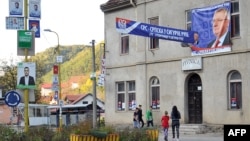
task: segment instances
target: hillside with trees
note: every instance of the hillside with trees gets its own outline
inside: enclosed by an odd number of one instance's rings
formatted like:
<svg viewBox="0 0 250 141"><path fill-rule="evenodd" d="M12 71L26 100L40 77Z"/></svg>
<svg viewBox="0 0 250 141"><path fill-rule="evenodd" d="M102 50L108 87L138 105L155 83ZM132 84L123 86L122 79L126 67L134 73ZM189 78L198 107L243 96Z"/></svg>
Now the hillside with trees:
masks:
<svg viewBox="0 0 250 141"><path fill-rule="evenodd" d="M79 84L80 88L78 91L62 90L66 93L71 94L79 94L92 93L92 81L90 81L90 75L92 71L92 46L80 45L74 45L70 46L60 46L60 53L63 57L63 62L61 65L61 83L69 81L70 77L75 76L81 76L82 79ZM34 56L28 57L28 62L36 62L36 81L37 87L35 91L36 99L38 101L40 97L41 84L46 83L52 83L52 72L53 66L56 62L56 56L57 56L55 47L51 47L43 51L38 53ZM17 66L12 64L11 66L6 63L6 61L3 61L0 63L4 72L4 76L0 76L0 85L2 89L2 93L5 94L8 90L16 90ZM98 72L100 71L101 57L103 52L100 46L101 43L95 45L95 49L96 71L98 75ZM104 95L103 88L97 86L97 97L104 100Z"/></svg>

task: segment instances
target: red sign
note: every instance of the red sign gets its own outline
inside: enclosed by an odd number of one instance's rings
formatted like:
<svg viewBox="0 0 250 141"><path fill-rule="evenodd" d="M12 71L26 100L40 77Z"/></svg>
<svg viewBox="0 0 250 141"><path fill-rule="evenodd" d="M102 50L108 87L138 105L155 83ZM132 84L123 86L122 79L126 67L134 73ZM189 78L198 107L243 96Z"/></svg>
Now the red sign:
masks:
<svg viewBox="0 0 250 141"><path fill-rule="evenodd" d="M58 66L59 65L54 65L53 68L53 74L58 74L59 69Z"/></svg>

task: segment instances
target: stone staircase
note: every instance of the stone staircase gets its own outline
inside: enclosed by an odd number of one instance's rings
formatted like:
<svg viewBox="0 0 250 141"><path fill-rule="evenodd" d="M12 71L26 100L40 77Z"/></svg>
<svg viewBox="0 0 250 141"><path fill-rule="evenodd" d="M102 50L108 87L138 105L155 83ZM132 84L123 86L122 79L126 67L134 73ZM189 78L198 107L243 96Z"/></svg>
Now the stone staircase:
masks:
<svg viewBox="0 0 250 141"><path fill-rule="evenodd" d="M223 125L218 125L202 124L182 124L181 122L180 127L180 135L184 135L182 134L189 135L199 134L212 133L223 133ZM121 124L119 125L115 125L116 129L121 130L123 130L127 128L129 129L133 129L132 125L127 125ZM158 128L160 133L161 131L162 133L162 129L160 125L155 125L154 127ZM172 137L172 130L171 123L169 129L169 133Z"/></svg>
<svg viewBox="0 0 250 141"><path fill-rule="evenodd" d="M198 124L181 124L180 127L180 134L185 134L189 135L196 134L213 133L218 133L223 132L223 126L221 125L214 125ZM169 134L172 134L172 129L170 126L169 130Z"/></svg>

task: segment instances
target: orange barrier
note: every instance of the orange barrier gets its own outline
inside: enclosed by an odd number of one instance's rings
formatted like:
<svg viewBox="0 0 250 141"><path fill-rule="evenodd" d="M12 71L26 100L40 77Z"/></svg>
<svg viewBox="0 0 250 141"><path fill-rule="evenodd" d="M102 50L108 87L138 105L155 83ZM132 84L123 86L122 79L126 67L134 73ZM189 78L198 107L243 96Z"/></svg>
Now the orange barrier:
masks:
<svg viewBox="0 0 250 141"><path fill-rule="evenodd" d="M159 130L157 129L153 129L155 130L146 130L146 132L149 136L151 139L151 141L158 141L159 134Z"/></svg>
<svg viewBox="0 0 250 141"><path fill-rule="evenodd" d="M79 135L71 134L70 137L70 141L119 141L119 135L117 134L108 134L106 137L102 138L98 138L91 135Z"/></svg>

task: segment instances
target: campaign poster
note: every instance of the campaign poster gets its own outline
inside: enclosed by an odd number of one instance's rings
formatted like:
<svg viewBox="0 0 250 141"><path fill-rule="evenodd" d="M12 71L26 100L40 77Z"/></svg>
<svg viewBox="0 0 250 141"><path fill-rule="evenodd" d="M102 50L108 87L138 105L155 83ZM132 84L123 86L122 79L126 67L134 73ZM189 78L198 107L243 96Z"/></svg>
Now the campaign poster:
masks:
<svg viewBox="0 0 250 141"><path fill-rule="evenodd" d="M232 44L230 38L230 18L231 14L230 11L231 7L231 3L230 2L226 2L224 3L223 3L207 7L194 9L192 11L192 21L191 30L196 32L198 33L197 37L197 41L195 45L194 43L191 48L192 50L192 56L198 55L211 54L225 52L231 51L231 48Z"/></svg>
<svg viewBox="0 0 250 141"><path fill-rule="evenodd" d="M6 17L6 29L11 30L24 30L24 17Z"/></svg>
<svg viewBox="0 0 250 141"><path fill-rule="evenodd" d="M38 20L29 20L29 30L34 31L34 33L36 38L40 38L40 21Z"/></svg>
<svg viewBox="0 0 250 141"><path fill-rule="evenodd" d="M9 15L12 16L23 16L23 0L9 0Z"/></svg>
<svg viewBox="0 0 250 141"><path fill-rule="evenodd" d="M141 36L161 39L174 41L181 42L193 43L194 41L194 34L195 32L187 30L178 29L161 26L153 25L145 23L134 21L128 19L120 18L117 17L116 20L116 30L121 33L127 34L131 34Z"/></svg>
<svg viewBox="0 0 250 141"><path fill-rule="evenodd" d="M17 71L17 88L20 89L35 89L36 71L36 66L34 62L20 62L19 64L18 62Z"/></svg>
<svg viewBox="0 0 250 141"><path fill-rule="evenodd" d="M41 0L29 0L29 17L34 18L39 18L40 20L41 16Z"/></svg>

